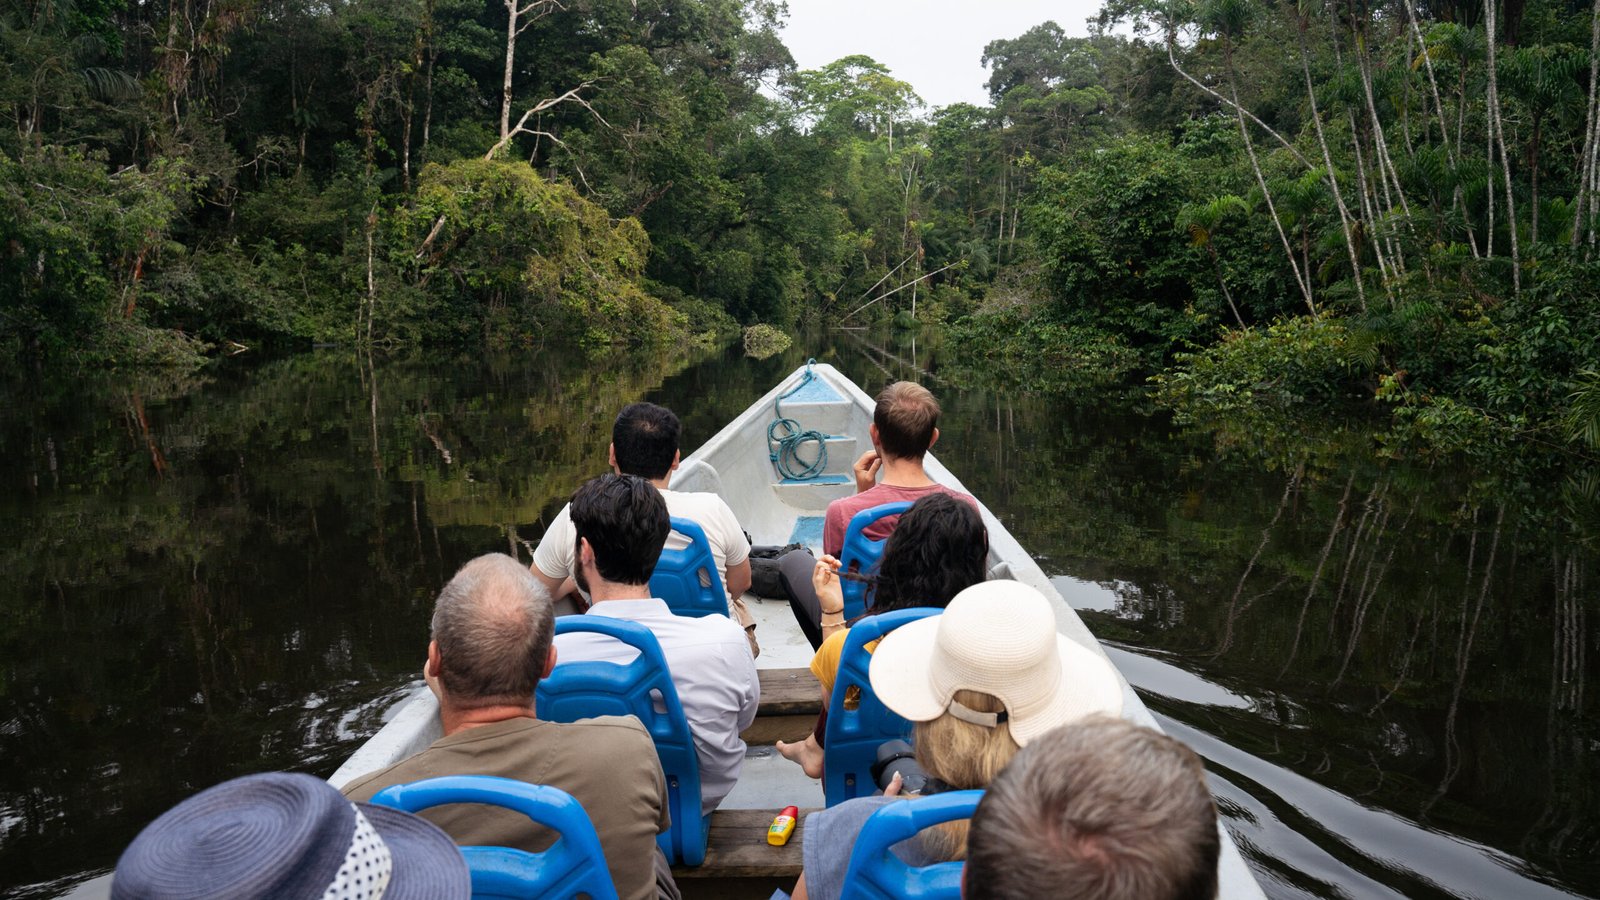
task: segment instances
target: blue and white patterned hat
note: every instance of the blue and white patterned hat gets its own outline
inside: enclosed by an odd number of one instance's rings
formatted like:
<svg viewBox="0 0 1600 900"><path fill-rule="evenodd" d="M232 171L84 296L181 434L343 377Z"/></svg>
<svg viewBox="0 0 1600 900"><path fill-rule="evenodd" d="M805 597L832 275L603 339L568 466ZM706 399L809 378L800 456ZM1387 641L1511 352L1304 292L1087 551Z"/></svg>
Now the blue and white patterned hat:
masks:
<svg viewBox="0 0 1600 900"><path fill-rule="evenodd" d="M411 898L469 898L470 876L460 851L446 834L426 820L398 810L350 802L328 783L304 774L269 773L238 778L210 788L170 809L144 829L122 854L113 877L112 900L142 900L146 898L306 898L312 900L407 900Z"/></svg>

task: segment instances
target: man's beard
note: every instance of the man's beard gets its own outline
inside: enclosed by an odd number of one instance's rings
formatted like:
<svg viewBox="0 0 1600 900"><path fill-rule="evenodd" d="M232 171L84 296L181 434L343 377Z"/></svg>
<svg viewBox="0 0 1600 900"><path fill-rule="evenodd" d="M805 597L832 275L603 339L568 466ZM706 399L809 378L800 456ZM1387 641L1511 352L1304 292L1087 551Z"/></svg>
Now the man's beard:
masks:
<svg viewBox="0 0 1600 900"><path fill-rule="evenodd" d="M582 566L581 555L582 543L579 537L575 546L573 572L573 578L579 590L585 597L589 596L589 585Z"/></svg>

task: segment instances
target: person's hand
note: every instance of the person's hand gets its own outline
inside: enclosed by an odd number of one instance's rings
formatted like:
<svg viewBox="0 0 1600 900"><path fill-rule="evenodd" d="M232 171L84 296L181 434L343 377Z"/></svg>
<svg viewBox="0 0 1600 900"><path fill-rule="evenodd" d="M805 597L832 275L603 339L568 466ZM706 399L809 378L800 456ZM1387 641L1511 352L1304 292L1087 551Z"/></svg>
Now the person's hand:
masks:
<svg viewBox="0 0 1600 900"><path fill-rule="evenodd" d="M876 477L882 465L882 460L876 450L868 450L860 456L853 466L853 472L858 493L863 492L876 485Z"/></svg>
<svg viewBox="0 0 1600 900"><path fill-rule="evenodd" d="M818 560L813 570L813 587L818 599L821 612L825 615L842 613L843 607L842 584L837 574L841 564L837 558L824 553Z"/></svg>
<svg viewBox="0 0 1600 900"><path fill-rule="evenodd" d="M904 786L901 774L898 771L893 774L890 782L885 788L883 792L883 796L888 797L894 797L900 795Z"/></svg>

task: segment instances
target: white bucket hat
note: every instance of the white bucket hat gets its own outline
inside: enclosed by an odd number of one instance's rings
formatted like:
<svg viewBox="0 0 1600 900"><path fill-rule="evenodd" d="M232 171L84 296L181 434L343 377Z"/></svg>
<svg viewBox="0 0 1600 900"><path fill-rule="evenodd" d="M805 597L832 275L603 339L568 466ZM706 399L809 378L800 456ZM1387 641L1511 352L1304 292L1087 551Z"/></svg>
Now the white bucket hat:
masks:
<svg viewBox="0 0 1600 900"><path fill-rule="evenodd" d="M872 656L868 675L874 693L888 708L914 722L934 720L947 712L968 721L994 725L996 716L974 712L951 701L959 689L991 694L1002 701L1012 737L1020 747L1058 726L1095 713L1121 714L1124 692L1113 668L1103 657L1058 634L1050 602L1036 590L1017 581L999 580L975 584L956 595L943 613L906 624L884 637Z"/></svg>

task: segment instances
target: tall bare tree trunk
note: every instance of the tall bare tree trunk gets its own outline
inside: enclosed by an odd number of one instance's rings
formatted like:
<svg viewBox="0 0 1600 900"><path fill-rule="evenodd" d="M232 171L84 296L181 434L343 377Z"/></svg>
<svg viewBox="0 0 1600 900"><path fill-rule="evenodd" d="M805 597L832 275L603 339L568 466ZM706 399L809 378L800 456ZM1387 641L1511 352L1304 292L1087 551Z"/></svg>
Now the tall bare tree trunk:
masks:
<svg viewBox="0 0 1600 900"><path fill-rule="evenodd" d="M1413 0L1406 0L1407 19L1411 30L1416 39L1427 76L1434 105L1439 121L1439 128L1447 158L1453 170L1458 165L1459 151L1459 136L1453 149L1447 118L1429 49L1421 30ZM1453 179L1451 210L1460 210L1464 204L1463 194L1458 179ZM1469 247L1475 259L1479 256L1477 244L1470 222L1466 222Z"/></svg>
<svg viewBox="0 0 1600 900"><path fill-rule="evenodd" d="M1347 110L1351 131L1352 145L1357 176L1357 189L1375 259L1378 264L1380 278L1387 298L1393 306L1392 278L1399 273L1393 271L1391 261L1383 246L1388 240L1387 235L1381 235L1378 226L1379 215L1376 195L1370 185L1364 155L1361 148L1360 132L1357 127L1353 110Z"/></svg>
<svg viewBox="0 0 1600 900"><path fill-rule="evenodd" d="M1232 104L1237 113L1236 117L1254 175L1261 190L1271 218L1285 250L1290 267L1312 317L1316 317L1318 312L1313 299L1309 272L1302 272L1277 210L1253 146L1242 105L1238 102L1237 85L1233 61L1231 38L1225 35L1223 41L1225 62L1227 67Z"/></svg>
<svg viewBox="0 0 1600 900"><path fill-rule="evenodd" d="M401 143L402 185L404 191L409 193L411 189L411 155L413 139L413 128L415 116L415 104L414 99L416 78L414 72L420 67L422 60L421 43L419 37L412 74L407 78L407 87L404 99L401 103L402 130Z"/></svg>
<svg viewBox="0 0 1600 900"><path fill-rule="evenodd" d="M1363 18L1361 29L1357 34L1356 56L1373 135L1375 160L1388 208L1387 212L1392 214L1397 200L1408 231L1415 231L1409 205L1395 165L1389 152L1385 131L1376 106L1373 88L1372 67L1366 30L1370 25L1370 19ZM1393 249L1393 256L1404 271L1404 250L1397 242Z"/></svg>
<svg viewBox="0 0 1600 900"><path fill-rule="evenodd" d="M1447 120L1436 78L1435 71L1427 45L1419 25L1414 0L1406 0L1405 6L1411 31L1417 42L1427 75L1435 108L1439 118L1439 128L1449 161L1454 165L1457 158L1451 148L1451 138L1447 125Z"/></svg>
<svg viewBox="0 0 1600 900"><path fill-rule="evenodd" d="M518 21L520 8L517 0L506 0L505 5L508 11L502 97L499 124L499 137L503 141L507 138L510 128L510 118L513 99L512 89L516 38L519 34Z"/></svg>
<svg viewBox="0 0 1600 900"><path fill-rule="evenodd" d="M1600 0L1596 0L1592 14L1591 35L1590 80L1585 126L1585 141L1580 162L1581 174L1575 205L1574 221L1569 245L1576 250L1585 232L1592 231L1594 216L1588 207L1594 203L1594 195L1589 187L1594 176L1594 150L1597 137L1597 104L1600 100Z"/></svg>
<svg viewBox="0 0 1600 900"><path fill-rule="evenodd" d="M375 234L378 220L376 203L374 203L365 224L366 256L366 280L367 286L365 326L365 345L370 349L373 339L373 322L376 296L375 275Z"/></svg>
<svg viewBox="0 0 1600 900"><path fill-rule="evenodd" d="M1357 180L1357 187L1369 238L1372 244L1386 298L1392 307L1394 303L1393 280L1404 267L1396 263L1391 235L1379 228L1379 204L1377 194L1371 183L1362 144L1362 135L1354 108L1346 104L1346 115L1350 130ZM1330 27L1330 37L1337 65L1342 68L1344 61L1337 21Z"/></svg>
<svg viewBox="0 0 1600 900"><path fill-rule="evenodd" d="M1337 177L1319 110L1309 67L1309 54L1306 41L1306 31L1309 26L1309 16L1296 10L1297 39L1310 108L1326 170L1326 174L1340 217L1341 225L1361 309L1366 312L1367 305L1362 273L1354 237L1350 211L1346 205Z"/></svg>
<svg viewBox="0 0 1600 900"><path fill-rule="evenodd" d="M427 52L427 61L424 85L424 109L421 144L419 150L419 162L426 164L431 136L431 123L433 107L433 81L436 62L439 52L435 42L434 3L430 0L427 9L426 34Z"/></svg>
<svg viewBox="0 0 1600 900"><path fill-rule="evenodd" d="M997 264L1004 262L1003 254L1006 225L1006 206L1008 199L1008 192L1007 180L1009 172L1009 163L1002 148L1000 197L1001 201L999 224L996 237L996 250L995 259Z"/></svg>
<svg viewBox="0 0 1600 900"><path fill-rule="evenodd" d="M1316 170L1299 150L1281 134L1268 125L1253 113L1241 106L1235 97L1231 99L1205 84L1182 68L1177 61L1174 48L1177 36L1177 25L1169 22L1166 40L1169 63L1177 73L1204 93L1224 105L1234 110L1237 115L1247 118L1274 139L1302 165L1309 170Z"/></svg>
<svg viewBox="0 0 1600 900"><path fill-rule="evenodd" d="M504 0L508 15L501 109L499 127L500 143L505 143L511 129L510 118L513 99L513 79L515 68L515 45L520 33L552 11L564 8L559 0Z"/></svg>
<svg viewBox="0 0 1600 900"><path fill-rule="evenodd" d="M1591 212L1588 236L1589 249L1586 253L1586 260L1595 251L1598 229L1593 226L1594 220L1593 214L1600 205L1600 115L1597 115L1594 127L1595 139L1590 150L1588 163L1590 174L1589 189Z"/></svg>
<svg viewBox="0 0 1600 900"><path fill-rule="evenodd" d="M1499 147L1505 186L1506 216L1511 252L1514 293L1520 295L1521 286L1519 241L1508 152L1504 135L1498 91L1497 66L1497 26L1495 16L1495 0L1484 0L1487 62L1487 96L1491 138ZM1490 166L1493 161L1491 152Z"/></svg>

